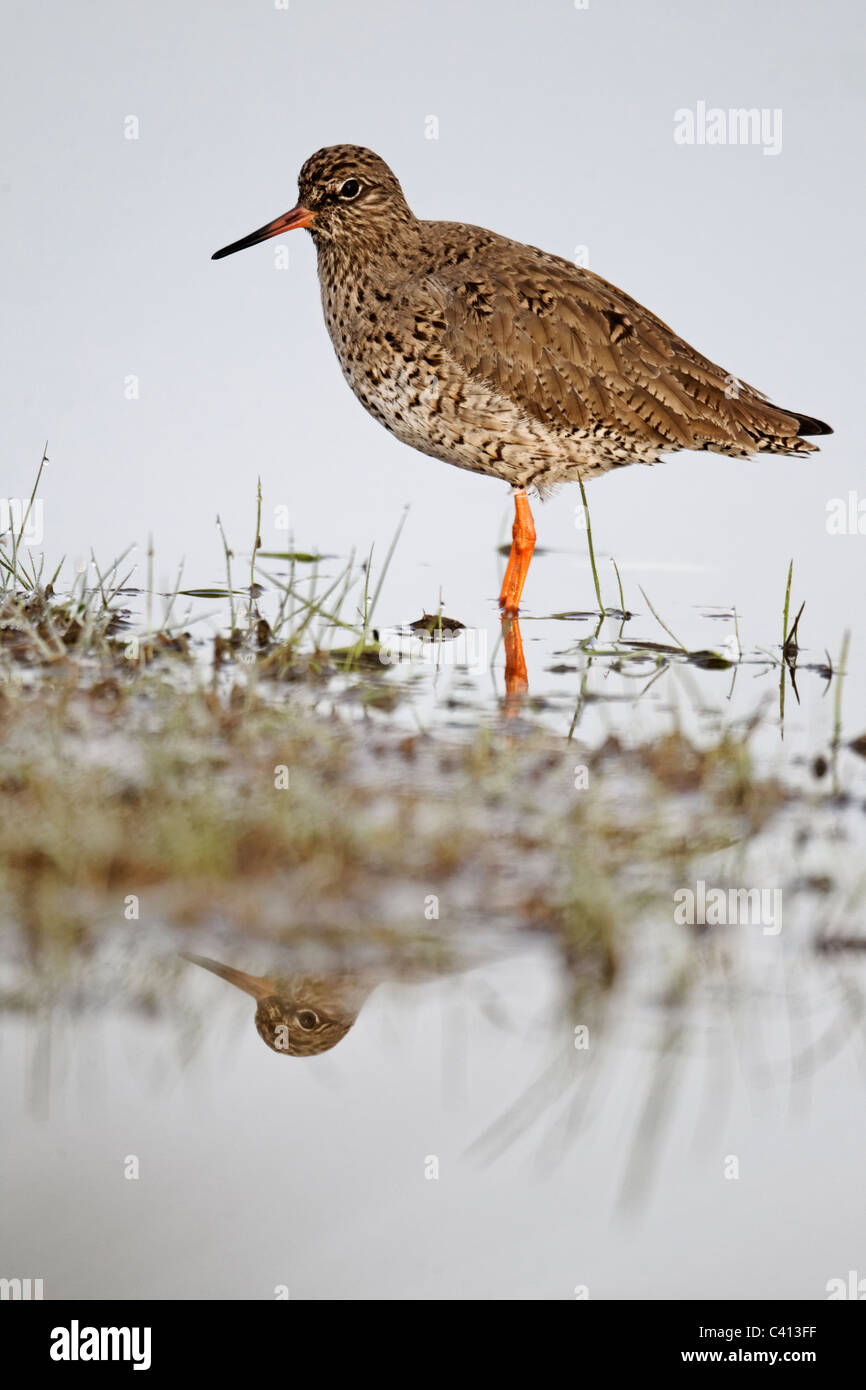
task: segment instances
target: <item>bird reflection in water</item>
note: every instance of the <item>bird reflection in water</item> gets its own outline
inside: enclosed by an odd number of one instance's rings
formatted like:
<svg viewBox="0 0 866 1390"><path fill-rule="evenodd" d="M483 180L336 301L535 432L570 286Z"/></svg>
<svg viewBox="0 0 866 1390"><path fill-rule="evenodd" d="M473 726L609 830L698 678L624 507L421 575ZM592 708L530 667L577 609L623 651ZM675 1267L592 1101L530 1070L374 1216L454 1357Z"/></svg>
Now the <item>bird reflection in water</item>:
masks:
<svg viewBox="0 0 866 1390"><path fill-rule="evenodd" d="M506 716L517 714L528 689L528 679L518 616L514 613L503 613L501 620L506 659L505 672L505 693L504 712Z"/></svg>
<svg viewBox="0 0 866 1390"><path fill-rule="evenodd" d="M272 978L251 975L207 957L183 952L183 958L217 975L253 997L256 1002L255 1024L260 1037L275 1052L293 1056L311 1056L330 1050L345 1037L355 1022L362 1006L377 982L350 974L319 976L300 974Z"/></svg>

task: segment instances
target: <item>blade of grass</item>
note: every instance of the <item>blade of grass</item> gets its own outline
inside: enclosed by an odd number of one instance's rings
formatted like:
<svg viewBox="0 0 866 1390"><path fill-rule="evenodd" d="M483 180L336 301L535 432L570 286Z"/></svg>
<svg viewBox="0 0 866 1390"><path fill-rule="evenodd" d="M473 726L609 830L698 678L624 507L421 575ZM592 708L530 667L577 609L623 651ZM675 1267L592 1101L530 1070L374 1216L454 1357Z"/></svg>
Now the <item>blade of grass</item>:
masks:
<svg viewBox="0 0 866 1390"><path fill-rule="evenodd" d="M48 444L46 440L36 477L27 507L23 514L20 527L16 537L13 533L12 560L13 571L18 569L18 551L33 505L45 465L48 461L47 450ZM25 587L33 587L31 582L24 576Z"/></svg>
<svg viewBox="0 0 866 1390"><path fill-rule="evenodd" d="M398 542L408 514L408 504L404 509L390 544L380 576L369 607L369 611L365 611L365 618L364 622L365 634L371 623L386 576Z"/></svg>
<svg viewBox="0 0 866 1390"><path fill-rule="evenodd" d="M252 621L254 604L255 570L257 552L261 547L261 526L262 494L261 479L259 475L257 482L257 511L255 537L252 549L250 568L250 585L248 615L248 622Z"/></svg>
<svg viewBox="0 0 866 1390"><path fill-rule="evenodd" d="M688 653L688 649L673 632L661 618L643 588L639 586L642 595L655 619L681 650Z"/></svg>
<svg viewBox="0 0 866 1390"><path fill-rule="evenodd" d="M595 590L600 613L605 616L606 612L602 599L596 564L592 536L591 521L588 503L582 478L578 474L578 479L583 505L586 524L588 548Z"/></svg>
<svg viewBox="0 0 866 1390"><path fill-rule="evenodd" d="M219 530L223 545L226 565L227 587L229 594L231 632L235 631L235 610L233 592L233 586L231 574L231 558L233 553L228 545L220 516L217 514L216 523Z"/></svg>

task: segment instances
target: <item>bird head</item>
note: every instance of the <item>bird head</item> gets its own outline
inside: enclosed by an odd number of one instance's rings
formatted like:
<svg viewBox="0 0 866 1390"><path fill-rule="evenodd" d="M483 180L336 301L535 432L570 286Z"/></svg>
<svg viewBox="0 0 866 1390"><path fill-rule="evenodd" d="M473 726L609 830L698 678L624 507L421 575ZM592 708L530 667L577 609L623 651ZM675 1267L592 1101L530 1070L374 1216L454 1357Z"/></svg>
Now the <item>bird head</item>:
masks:
<svg viewBox="0 0 866 1390"><path fill-rule="evenodd" d="M321 977L306 975L294 975L281 979L254 976L205 957L182 952L184 959L212 972L256 999L255 1024L260 1037L273 1051L294 1056L311 1056L330 1050L344 1037L354 1023L369 990L351 976Z"/></svg>
<svg viewBox="0 0 866 1390"><path fill-rule="evenodd" d="M340 243L347 249L371 251L415 222L396 176L380 157L362 146L337 145L320 149L304 163L298 178L298 204L289 211L243 238L214 253L212 259L218 259L293 229L308 228L317 243Z"/></svg>

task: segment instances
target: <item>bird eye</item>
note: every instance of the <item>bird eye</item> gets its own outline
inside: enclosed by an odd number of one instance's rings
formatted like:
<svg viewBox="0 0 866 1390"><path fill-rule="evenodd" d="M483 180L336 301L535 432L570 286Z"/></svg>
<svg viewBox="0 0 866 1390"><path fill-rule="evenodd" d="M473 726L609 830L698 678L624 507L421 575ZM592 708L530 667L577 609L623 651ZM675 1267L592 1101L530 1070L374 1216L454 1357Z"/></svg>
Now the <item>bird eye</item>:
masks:
<svg viewBox="0 0 866 1390"><path fill-rule="evenodd" d="M357 179L351 178L344 182L340 190L340 197L346 200L351 200L357 197L361 190L361 185Z"/></svg>
<svg viewBox="0 0 866 1390"><path fill-rule="evenodd" d="M319 1024L319 1016L313 1010L301 1010L297 1016L299 1025L306 1031L311 1031Z"/></svg>

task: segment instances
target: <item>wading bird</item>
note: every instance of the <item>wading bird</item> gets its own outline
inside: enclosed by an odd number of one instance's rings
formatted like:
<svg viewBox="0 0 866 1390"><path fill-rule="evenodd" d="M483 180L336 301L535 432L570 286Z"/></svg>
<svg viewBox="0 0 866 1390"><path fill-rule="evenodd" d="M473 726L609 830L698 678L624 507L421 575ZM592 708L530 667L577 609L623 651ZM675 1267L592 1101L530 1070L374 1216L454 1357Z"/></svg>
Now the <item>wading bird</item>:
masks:
<svg viewBox="0 0 866 1390"><path fill-rule="evenodd" d="M421 220L411 211L396 177L380 157L362 146L338 145L318 150L300 169L296 207L214 255L215 260L295 228L308 228L315 242L325 322L344 374L362 405L402 442L448 463L507 481L515 496L513 540L499 601L505 617L507 654L517 683L526 678L518 627L510 620L518 609L536 538L527 491L543 497L560 482L597 475L632 462L651 463L670 450L706 450L743 458L757 453L806 454L815 448L804 436L830 434L830 427L809 415L781 408L698 352L634 299L586 268L481 228L457 222Z"/></svg>

